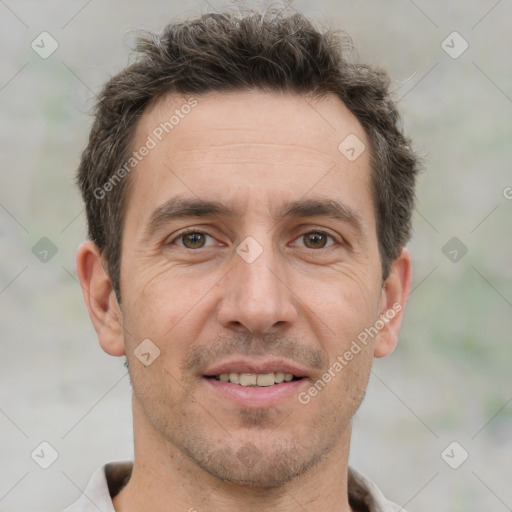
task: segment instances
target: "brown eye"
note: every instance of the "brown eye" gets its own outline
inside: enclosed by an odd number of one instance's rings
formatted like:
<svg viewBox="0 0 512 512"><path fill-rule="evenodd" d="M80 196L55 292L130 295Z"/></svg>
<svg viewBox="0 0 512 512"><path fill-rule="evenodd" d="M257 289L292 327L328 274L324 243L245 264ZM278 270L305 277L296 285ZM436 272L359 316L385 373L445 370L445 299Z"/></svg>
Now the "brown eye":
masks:
<svg viewBox="0 0 512 512"><path fill-rule="evenodd" d="M304 234L303 237L304 244L307 248L316 249L320 249L325 247L330 236L325 233L319 232L312 232Z"/></svg>
<svg viewBox="0 0 512 512"><path fill-rule="evenodd" d="M177 240L181 240L184 247L190 249L196 249L204 247L206 242L206 234L199 232L191 232L184 234L177 238Z"/></svg>

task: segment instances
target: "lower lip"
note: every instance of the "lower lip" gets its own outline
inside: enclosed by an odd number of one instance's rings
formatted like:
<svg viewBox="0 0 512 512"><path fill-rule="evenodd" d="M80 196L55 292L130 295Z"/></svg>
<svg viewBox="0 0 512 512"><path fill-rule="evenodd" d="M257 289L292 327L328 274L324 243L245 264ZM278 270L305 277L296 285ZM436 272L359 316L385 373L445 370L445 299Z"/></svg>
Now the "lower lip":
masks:
<svg viewBox="0 0 512 512"><path fill-rule="evenodd" d="M297 396L301 388L307 385L307 378L273 385L265 387L246 387L236 384L203 377L203 379L210 388L215 392L239 405L246 407L253 407L257 408L274 406L279 404L292 396Z"/></svg>

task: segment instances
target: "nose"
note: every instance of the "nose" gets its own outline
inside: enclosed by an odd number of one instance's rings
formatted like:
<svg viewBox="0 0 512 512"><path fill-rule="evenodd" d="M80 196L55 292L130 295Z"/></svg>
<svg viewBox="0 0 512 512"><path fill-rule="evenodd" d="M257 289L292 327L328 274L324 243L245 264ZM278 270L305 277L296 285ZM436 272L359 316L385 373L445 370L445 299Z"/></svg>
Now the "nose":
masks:
<svg viewBox="0 0 512 512"><path fill-rule="evenodd" d="M218 320L226 328L240 332L247 331L255 335L262 335L278 328L282 330L290 327L295 321L298 315L295 297L290 285L286 280L285 266L283 262L279 263L272 250L267 248L253 261L247 260L238 254L233 255L233 267L226 277L224 284L225 288L218 310Z"/></svg>

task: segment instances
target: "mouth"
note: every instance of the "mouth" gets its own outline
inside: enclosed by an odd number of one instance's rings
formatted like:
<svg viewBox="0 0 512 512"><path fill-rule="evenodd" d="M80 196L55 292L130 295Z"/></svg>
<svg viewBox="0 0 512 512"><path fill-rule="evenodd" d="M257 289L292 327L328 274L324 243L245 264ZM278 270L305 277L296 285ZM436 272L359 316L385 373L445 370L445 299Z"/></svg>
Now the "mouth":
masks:
<svg viewBox="0 0 512 512"><path fill-rule="evenodd" d="M229 401L245 408L265 408L280 405L291 399L300 392L303 388L308 386L309 377L305 370L283 360L268 360L264 362L246 361L239 360L218 365L206 371L202 376L209 392L213 393L212 398L216 400Z"/></svg>
<svg viewBox="0 0 512 512"><path fill-rule="evenodd" d="M231 372L215 375L206 375L205 378L210 379L214 379L221 382L229 383L245 387L268 387L303 379L303 377L296 376L290 373L279 372L261 373L246 373Z"/></svg>

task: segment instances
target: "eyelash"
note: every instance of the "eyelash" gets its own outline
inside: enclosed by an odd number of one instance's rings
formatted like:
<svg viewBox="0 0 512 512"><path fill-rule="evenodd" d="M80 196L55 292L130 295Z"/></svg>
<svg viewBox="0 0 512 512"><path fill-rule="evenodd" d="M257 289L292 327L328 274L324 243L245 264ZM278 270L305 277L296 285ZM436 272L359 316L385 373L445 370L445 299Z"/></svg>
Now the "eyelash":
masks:
<svg viewBox="0 0 512 512"><path fill-rule="evenodd" d="M169 244L170 245L174 244L177 240L183 239L186 236L190 234L202 234L211 238L215 238L214 237L205 232L195 229L191 229L181 233L170 241ZM192 249L182 246L184 249L195 250L199 250L197 249ZM204 247L202 247L198 249L204 249Z"/></svg>
<svg viewBox="0 0 512 512"><path fill-rule="evenodd" d="M172 239L167 245L172 245L178 240L182 239L186 236L193 233L196 234L201 234L209 237L214 239L214 237L205 232L195 229L191 229L181 233L177 236ZM321 229L315 229L303 233L294 239L296 240L308 234L314 233L315 234L322 234L330 238L334 243L343 244L338 240L330 233ZM202 247L195 249L188 248L184 246L179 246L192 251L196 251L200 249L204 249L208 247ZM333 246L329 246L327 247L322 247L318 249L312 249L310 250L328 249ZM303 248L310 249L305 247Z"/></svg>

